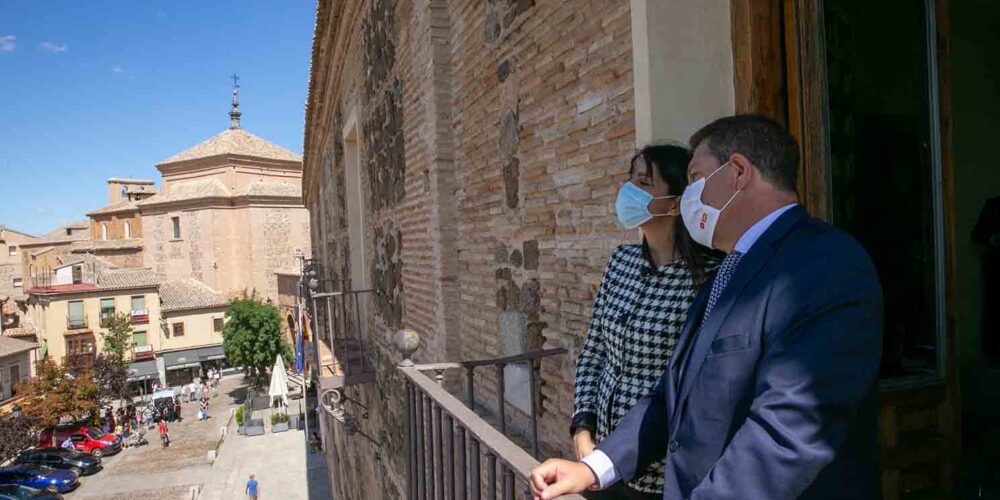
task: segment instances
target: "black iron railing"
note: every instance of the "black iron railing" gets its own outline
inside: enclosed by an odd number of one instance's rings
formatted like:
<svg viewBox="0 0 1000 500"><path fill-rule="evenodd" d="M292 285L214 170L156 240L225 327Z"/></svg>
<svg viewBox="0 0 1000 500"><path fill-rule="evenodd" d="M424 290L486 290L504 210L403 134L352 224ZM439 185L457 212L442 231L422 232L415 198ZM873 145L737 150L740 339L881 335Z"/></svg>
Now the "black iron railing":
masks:
<svg viewBox="0 0 1000 500"><path fill-rule="evenodd" d="M404 349L404 359L398 368L407 379L408 457L408 498L412 500L442 498L496 499L531 498L529 480L530 470L539 464L538 460L536 360L565 353L566 349L551 349L502 358L452 363L413 365ZM506 407L503 372L506 366L525 362L530 365L531 419L533 456L506 436ZM475 412L474 391L475 367L494 366L497 371L498 414L501 429L495 428ZM467 386L468 406L446 390L442 385L445 370L464 368ZM582 499L577 494L563 498ZM433 380L426 372L435 372Z"/></svg>
<svg viewBox="0 0 1000 500"><path fill-rule="evenodd" d="M312 318L314 326L313 343L320 390L333 389L374 380L374 369L366 354L366 341L364 333L365 306L362 298L374 294L374 289L363 289L331 292L313 291L309 297Z"/></svg>

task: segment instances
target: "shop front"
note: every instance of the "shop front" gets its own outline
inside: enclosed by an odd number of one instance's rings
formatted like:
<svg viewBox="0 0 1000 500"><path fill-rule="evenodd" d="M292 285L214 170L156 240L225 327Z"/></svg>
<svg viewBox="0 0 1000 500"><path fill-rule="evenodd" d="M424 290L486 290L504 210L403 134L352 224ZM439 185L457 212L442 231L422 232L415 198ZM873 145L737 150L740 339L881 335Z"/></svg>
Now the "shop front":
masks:
<svg viewBox="0 0 1000 500"><path fill-rule="evenodd" d="M129 384L129 390L132 395L144 396L152 392L152 385L160 380L156 359L150 359L146 360L129 362L127 380Z"/></svg>
<svg viewBox="0 0 1000 500"><path fill-rule="evenodd" d="M200 377L201 368L201 364L198 353L198 348L197 348L162 353L166 375L166 385L169 387L174 387L190 383Z"/></svg>

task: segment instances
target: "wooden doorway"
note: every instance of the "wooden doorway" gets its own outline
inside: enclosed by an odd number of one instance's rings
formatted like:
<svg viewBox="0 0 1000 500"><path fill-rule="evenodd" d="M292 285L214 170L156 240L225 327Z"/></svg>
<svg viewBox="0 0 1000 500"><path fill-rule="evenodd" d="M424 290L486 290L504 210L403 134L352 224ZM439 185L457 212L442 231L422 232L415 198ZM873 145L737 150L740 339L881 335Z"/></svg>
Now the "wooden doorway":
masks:
<svg viewBox="0 0 1000 500"><path fill-rule="evenodd" d="M877 264L886 298L886 341L883 355L881 436L884 498L945 498L951 495L960 439L958 384L955 341L953 168L951 163L948 64L948 21L945 0L865 2L849 0L731 0L737 112L764 113L786 124L802 145L802 167L798 191L809 212L847 230L864 244Z"/></svg>

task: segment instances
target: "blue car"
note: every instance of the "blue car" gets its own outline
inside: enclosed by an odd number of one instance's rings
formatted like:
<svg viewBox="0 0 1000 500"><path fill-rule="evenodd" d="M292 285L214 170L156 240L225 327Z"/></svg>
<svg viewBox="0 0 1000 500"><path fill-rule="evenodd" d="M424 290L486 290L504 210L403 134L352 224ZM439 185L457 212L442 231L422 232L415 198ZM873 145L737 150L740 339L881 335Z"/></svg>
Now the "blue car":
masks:
<svg viewBox="0 0 1000 500"><path fill-rule="evenodd" d="M0 500L63 500L64 497L59 493L43 491L33 488L17 485L0 485Z"/></svg>
<svg viewBox="0 0 1000 500"><path fill-rule="evenodd" d="M55 469L46 466L33 464L22 464L10 467L0 468L0 484L15 484L53 492L64 493L71 491L79 485L78 475L73 471Z"/></svg>

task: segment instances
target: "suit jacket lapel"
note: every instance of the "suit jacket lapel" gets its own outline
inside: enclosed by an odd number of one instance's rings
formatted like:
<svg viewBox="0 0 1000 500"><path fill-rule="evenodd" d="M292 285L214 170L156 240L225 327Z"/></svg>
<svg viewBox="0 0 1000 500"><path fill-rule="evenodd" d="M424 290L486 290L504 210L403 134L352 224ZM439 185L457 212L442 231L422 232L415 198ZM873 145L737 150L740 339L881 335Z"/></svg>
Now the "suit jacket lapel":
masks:
<svg viewBox="0 0 1000 500"><path fill-rule="evenodd" d="M690 357L684 369L684 364L678 364L684 371L680 374L680 388L675 407L675 412L681 408L694 385L712 343L718 334L726 318L745 288L771 258L775 251L775 243L789 231L795 223L807 215L803 208L797 206L791 209L776 220L761 236L746 255L742 258L706 322L699 327L700 314L692 328L690 346L685 355ZM674 418L675 425L681 419Z"/></svg>

